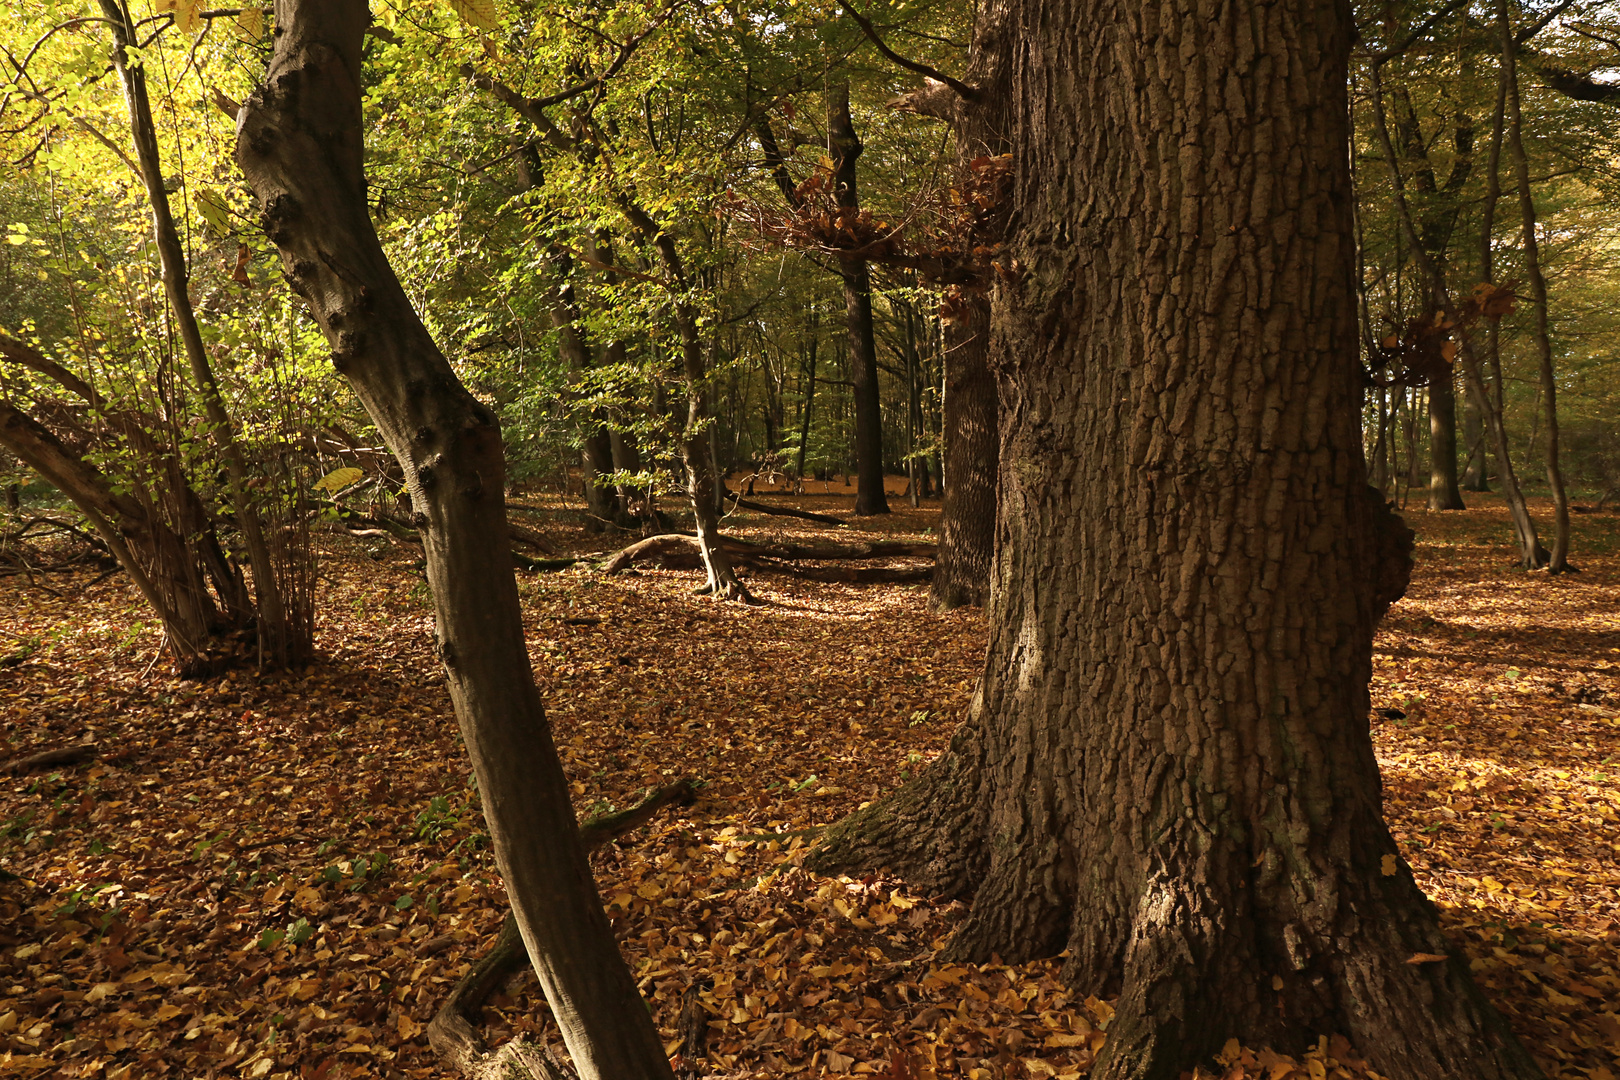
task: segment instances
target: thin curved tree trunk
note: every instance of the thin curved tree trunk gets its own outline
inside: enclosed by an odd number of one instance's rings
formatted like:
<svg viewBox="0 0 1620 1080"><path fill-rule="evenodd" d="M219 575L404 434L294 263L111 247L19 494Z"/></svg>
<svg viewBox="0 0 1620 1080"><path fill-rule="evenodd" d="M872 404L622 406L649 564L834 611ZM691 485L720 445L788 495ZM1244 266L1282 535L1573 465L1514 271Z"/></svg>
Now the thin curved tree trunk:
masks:
<svg viewBox="0 0 1620 1080"><path fill-rule="evenodd" d="M277 0L275 50L264 84L247 101L238 120L238 160L261 208L266 234L279 249L287 279L306 301L333 351L333 363L348 379L405 472L424 549L436 616L435 645L479 786L494 853L529 955L582 1080L670 1080L672 1073L650 1015L616 946L581 843L566 785L530 665L507 539L502 443L496 417L462 386L403 292L374 231L367 204L361 102L361 44L370 17L364 0Z"/></svg>
<svg viewBox="0 0 1620 1080"><path fill-rule="evenodd" d="M994 327L1005 389L998 539L987 664L969 724L919 782L859 812L828 834L818 867L894 865L973 903L948 952L959 959L1015 962L1068 950L1065 979L1092 994L1117 986L1120 996L1093 1079L1175 1080L1232 1039L1296 1053L1323 1033L1345 1033L1382 1074L1413 1080L1528 1080L1541 1074L1454 953L1382 818L1381 785L1367 722L1373 631L1410 576L1412 535L1365 482L1348 161L1347 64L1353 29L1347 7L1304 0L1238 0L1214 12L1175 0L1012 0L1015 189L1009 252L1022 276L997 292Z"/></svg>
<svg viewBox="0 0 1620 1080"><path fill-rule="evenodd" d="M1570 535L1569 502L1559 458L1559 430L1556 399L1557 391L1549 329L1547 286L1540 262L1536 210L1523 138L1515 39L1506 0L1497 0L1496 10L1502 45L1503 82L1506 86L1508 143L1514 169L1522 223L1522 245L1534 311L1533 336L1537 346L1539 378L1546 425L1545 458L1547 477L1554 505L1554 540L1546 565L1549 573L1562 573L1573 569L1568 562Z"/></svg>
<svg viewBox="0 0 1620 1080"><path fill-rule="evenodd" d="M100 0L100 6L114 33L113 63L124 91L137 160L153 218L155 245L159 254L164 289L189 366L208 417L211 438L217 443L225 466L232 509L246 547L253 573L261 654L274 666L302 663L313 651L312 627L295 626L288 616L271 552L263 534L259 512L248 497L246 466L235 429L210 364L188 290L189 278L186 259L168 199L143 64L130 62L128 51L134 36L127 9L116 0Z"/></svg>

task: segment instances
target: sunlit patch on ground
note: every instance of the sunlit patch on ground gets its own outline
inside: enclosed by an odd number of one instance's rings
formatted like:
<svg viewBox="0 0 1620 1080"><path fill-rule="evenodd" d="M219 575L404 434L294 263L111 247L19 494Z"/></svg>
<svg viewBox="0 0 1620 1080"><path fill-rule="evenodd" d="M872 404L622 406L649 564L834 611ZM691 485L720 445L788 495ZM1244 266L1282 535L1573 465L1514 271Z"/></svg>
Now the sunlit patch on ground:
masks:
<svg viewBox="0 0 1620 1080"><path fill-rule="evenodd" d="M91 740L106 750L100 761L0 781L0 867L21 880L0 880L0 1061L4 1075L293 1077L440 1077L421 1032L456 979L493 938L504 910L466 765L431 650L432 613L412 548L335 540L323 567L320 664L299 675L180 684L153 663L158 635L121 579L53 578L54 598L13 577L0 583L0 625L32 647L0 680L0 756ZM922 588L826 585L761 574L748 583L768 604L751 610L691 596L694 573L650 570L608 579L570 570L520 578L531 652L580 813L624 808L649 787L683 776L704 782L700 801L597 853L598 881L628 959L670 1043L689 988L708 1020L705 1068L721 1076L1064 1077L1083 1075L1107 1033L1109 1003L1060 985L1057 962L954 966L937 955L963 909L908 893L901 881L821 879L798 868L810 833L925 767L964 716L986 639L979 614L928 612ZM1501 514L1411 515L1421 537L1418 578L1379 636L1372 704L1406 714L1374 725L1391 823L1406 855L1493 996L1554 1076L1606 1080L1620 1073L1620 898L1620 577L1611 515L1578 517L1577 576L1555 579L1513 571ZM744 538L926 538L938 505L914 511L894 499L900 514L842 529L743 514L729 523ZM1309 1059L1287 1062L1258 1048L1230 1047L1216 1076L1363 1076L1351 1048L1324 1038ZM547 1010L525 974L485 1010L489 1033L549 1036ZM603 551L610 542L530 516L565 551ZM848 508L842 494L794 500L812 510Z"/></svg>

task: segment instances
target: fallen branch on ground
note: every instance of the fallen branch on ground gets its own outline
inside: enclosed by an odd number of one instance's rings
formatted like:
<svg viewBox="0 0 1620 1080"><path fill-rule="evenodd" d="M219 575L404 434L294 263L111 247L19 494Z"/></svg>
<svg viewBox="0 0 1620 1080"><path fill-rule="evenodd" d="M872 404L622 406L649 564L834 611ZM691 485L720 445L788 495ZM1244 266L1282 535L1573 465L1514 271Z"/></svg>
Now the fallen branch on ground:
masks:
<svg viewBox="0 0 1620 1080"><path fill-rule="evenodd" d="M87 760L96 755L97 747L93 742L73 746L52 749L17 759L0 766L0 774L17 773L53 765L72 764Z"/></svg>
<svg viewBox="0 0 1620 1080"><path fill-rule="evenodd" d="M826 561L911 557L934 558L936 544L893 541L880 541L847 545L820 543L798 544L787 543L755 544L724 537L722 545L735 564L817 580L870 583L924 580L932 573L931 568L863 568L862 572L846 568L785 566L782 562L803 560ZM697 538L683 534L661 534L625 547L608 559L601 570L612 575L638 563L649 563L665 569L689 569L702 565Z"/></svg>
<svg viewBox="0 0 1620 1080"><path fill-rule="evenodd" d="M491 950L475 963L450 994L426 1030L428 1042L443 1063L474 1080L563 1080L564 1075L546 1048L521 1038L512 1040L491 1054L473 1023L488 998L512 975L529 961L514 917L509 912ZM661 809L671 805L690 805L698 797L695 785L689 779L658 789L635 806L621 812L595 817L580 825L580 836L588 850L593 850L648 823Z"/></svg>
<svg viewBox="0 0 1620 1080"><path fill-rule="evenodd" d="M777 507L744 498L737 494L728 492L725 497L735 507L770 515L791 517L839 526L847 525L845 520L836 516L788 507Z"/></svg>

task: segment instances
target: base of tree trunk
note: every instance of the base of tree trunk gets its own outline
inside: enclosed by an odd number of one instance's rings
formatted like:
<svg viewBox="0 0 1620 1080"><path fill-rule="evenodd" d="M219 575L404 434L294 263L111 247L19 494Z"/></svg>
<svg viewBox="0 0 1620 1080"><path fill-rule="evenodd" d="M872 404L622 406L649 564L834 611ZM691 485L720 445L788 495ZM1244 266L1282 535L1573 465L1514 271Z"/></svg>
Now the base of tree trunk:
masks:
<svg viewBox="0 0 1620 1080"><path fill-rule="evenodd" d="M555 1061L548 1048L517 1038L490 1053L475 1023L484 1004L507 980L525 968L529 961L515 918L509 912L493 945L458 982L425 1031L430 1045L446 1067L473 1080L568 1080L570 1073ZM656 790L635 806L621 812L593 818L580 826L581 838L589 852L644 825L666 807L691 805L697 799L697 787L686 779Z"/></svg>

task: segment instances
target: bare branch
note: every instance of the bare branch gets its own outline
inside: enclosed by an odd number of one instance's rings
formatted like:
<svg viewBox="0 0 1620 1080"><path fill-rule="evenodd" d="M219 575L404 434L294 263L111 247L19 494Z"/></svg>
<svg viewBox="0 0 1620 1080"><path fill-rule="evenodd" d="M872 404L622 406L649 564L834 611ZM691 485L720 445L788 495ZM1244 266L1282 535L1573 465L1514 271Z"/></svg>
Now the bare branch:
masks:
<svg viewBox="0 0 1620 1080"><path fill-rule="evenodd" d="M1467 6L1470 0L1452 0L1417 26L1399 43L1373 55L1371 59L1374 66L1381 66L1385 63L1402 55L1426 35L1444 18Z"/></svg>
<svg viewBox="0 0 1620 1080"><path fill-rule="evenodd" d="M869 19L862 15L846 0L838 0L839 4L885 57L905 69L935 80L949 87L966 101L977 101L980 95L978 89L960 81L926 64L911 60L896 53L884 42Z"/></svg>

